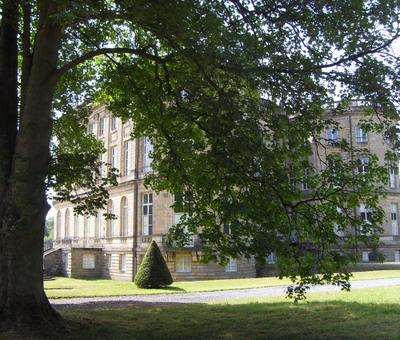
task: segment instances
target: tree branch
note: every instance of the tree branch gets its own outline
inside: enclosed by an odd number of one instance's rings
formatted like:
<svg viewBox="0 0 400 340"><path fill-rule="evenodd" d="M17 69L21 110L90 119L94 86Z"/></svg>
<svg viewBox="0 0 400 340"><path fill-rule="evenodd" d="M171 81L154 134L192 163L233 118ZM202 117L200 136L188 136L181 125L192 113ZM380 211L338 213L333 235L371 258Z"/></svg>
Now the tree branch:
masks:
<svg viewBox="0 0 400 340"><path fill-rule="evenodd" d="M115 54L133 54L145 58L152 60L159 63L165 63L167 60L172 59L172 55L170 55L163 57L156 56L147 52L147 48L140 49L128 48L99 48L99 49L88 52L73 60L65 64L58 69L55 75L57 79L65 73L73 68L86 61L100 55Z"/></svg>
<svg viewBox="0 0 400 340"><path fill-rule="evenodd" d="M376 53L382 50L392 44L396 39L400 37L400 36L399 32L383 44L375 48L366 50L363 51L338 60L334 62L317 66L316 69L320 69L332 67L337 66L346 62L350 61L354 61L358 59L367 55Z"/></svg>

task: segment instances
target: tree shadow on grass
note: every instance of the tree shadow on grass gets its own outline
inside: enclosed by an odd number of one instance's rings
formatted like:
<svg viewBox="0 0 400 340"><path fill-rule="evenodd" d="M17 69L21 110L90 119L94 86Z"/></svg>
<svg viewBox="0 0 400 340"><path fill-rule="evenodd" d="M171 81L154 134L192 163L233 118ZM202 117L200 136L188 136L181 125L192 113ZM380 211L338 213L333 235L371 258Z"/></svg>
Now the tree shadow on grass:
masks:
<svg viewBox="0 0 400 340"><path fill-rule="evenodd" d="M92 310L70 310L62 312L63 317L72 325L63 339L75 339L79 338L92 339L103 338L128 339L378 339L400 339L400 327L398 321L400 313L400 304L383 304L330 301L295 304L290 302L276 303L254 303L235 305L207 305L203 304L160 306L133 308Z"/></svg>

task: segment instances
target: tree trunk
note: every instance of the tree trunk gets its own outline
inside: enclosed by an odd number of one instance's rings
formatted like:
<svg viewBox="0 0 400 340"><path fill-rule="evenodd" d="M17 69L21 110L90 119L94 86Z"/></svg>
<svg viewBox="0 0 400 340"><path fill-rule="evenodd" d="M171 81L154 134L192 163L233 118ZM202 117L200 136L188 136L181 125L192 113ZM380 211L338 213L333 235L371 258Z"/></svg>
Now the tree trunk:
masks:
<svg viewBox="0 0 400 340"><path fill-rule="evenodd" d="M24 106L21 110L23 114L14 146L8 160L11 164L10 173L0 177L0 186L3 182L3 189L0 204L0 327L4 329L10 327L40 327L56 323L61 319L49 303L43 288L43 241L45 220L48 209L45 182L48 171L49 159L49 148L52 128L51 111L53 96L56 84L54 77L57 65L57 57L61 36L61 27L51 20L51 16L56 10L54 0L40 1L39 21L33 60L25 95ZM6 46L4 40L0 44L1 48ZM1 49L0 53L6 54L7 50ZM2 26L8 24L2 19ZM16 0L11 0L10 4L15 4ZM5 83L11 89L11 83ZM3 84L3 73L0 77ZM18 129L16 123L14 129Z"/></svg>

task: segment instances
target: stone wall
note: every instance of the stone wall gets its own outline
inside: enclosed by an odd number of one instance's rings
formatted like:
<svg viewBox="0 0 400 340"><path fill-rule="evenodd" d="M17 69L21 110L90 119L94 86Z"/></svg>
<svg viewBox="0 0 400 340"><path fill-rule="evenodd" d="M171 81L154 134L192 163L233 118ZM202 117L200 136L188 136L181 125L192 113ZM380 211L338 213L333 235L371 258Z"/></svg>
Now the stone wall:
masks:
<svg viewBox="0 0 400 340"><path fill-rule="evenodd" d="M120 251L122 252L103 252L102 255L103 260L102 261L102 277L108 279L118 280L125 281L133 281L133 256L132 251L128 252ZM125 256L125 269L121 267L122 263L121 264L122 256ZM108 257L111 257L111 263L108 263Z"/></svg>
<svg viewBox="0 0 400 340"><path fill-rule="evenodd" d="M248 278L256 277L255 260L253 259L237 259L237 271L227 271L227 268L217 263L210 262L206 263L201 262L201 258L197 256L195 252L191 253L192 262L191 263L191 271L184 273L176 271L176 258L173 256L169 256L167 263L169 269L174 280L175 281L209 280L218 279Z"/></svg>
<svg viewBox="0 0 400 340"><path fill-rule="evenodd" d="M43 255L43 267L44 275L49 276L54 276L61 275L62 273L62 253L61 249L54 249L46 251Z"/></svg>
<svg viewBox="0 0 400 340"><path fill-rule="evenodd" d="M102 258L102 249L77 249L73 248L71 252L71 278L101 278ZM83 259L84 255L93 255L95 260L94 264L95 264L94 268L90 269L86 268L83 268Z"/></svg>

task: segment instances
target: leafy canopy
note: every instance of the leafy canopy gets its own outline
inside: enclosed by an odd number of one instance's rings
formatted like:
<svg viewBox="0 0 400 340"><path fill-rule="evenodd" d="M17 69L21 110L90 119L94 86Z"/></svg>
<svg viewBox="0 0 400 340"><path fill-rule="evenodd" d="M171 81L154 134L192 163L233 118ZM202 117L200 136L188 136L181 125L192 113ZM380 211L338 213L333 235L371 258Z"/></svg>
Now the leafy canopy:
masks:
<svg viewBox="0 0 400 340"><path fill-rule="evenodd" d="M399 6L397 1L296 1L242 0L220 1L120 1L60 1L66 5L57 19L66 25L60 59L65 70L77 65L73 71L66 72L60 83L54 107L65 115L57 121L56 136L62 136L69 123L66 115L82 125L76 109L84 104L105 103L113 113L125 120L132 119L135 125L134 137L149 135L154 145L153 160L154 173L146 181L157 191L165 190L185 198L180 202L186 214L181 223L171 230L171 236L185 242L185 228L201 237L206 259L226 260L227 256L254 255L260 260L272 252L277 254L279 272L300 284L298 293L311 283L333 282L347 288L349 274L342 269L354 259L352 251L345 254L340 250L355 249L359 242L369 245L376 243L383 212L379 205L379 195L387 179L387 165L397 161L397 129L399 93L399 61L390 46L398 38ZM336 143L338 153L321 153L316 165L311 160L315 148L325 150L325 128L337 126L332 116L346 113L353 98L363 98L364 130L391 136L392 143L384 161L371 155L367 174L357 174L358 156L367 154L341 139ZM74 156L83 152L79 146L72 148L70 138L68 143L60 143L54 152L56 165L69 149ZM78 171L71 180L55 175L60 189L77 180L81 184L88 179ZM369 224L353 211L363 202L372 210ZM95 207L88 196L77 205L89 211ZM306 181L310 189L306 196L297 184ZM338 156L341 151L357 156L344 159ZM337 237L336 229L347 231L347 237ZM222 225L229 226L230 234L223 233Z"/></svg>

